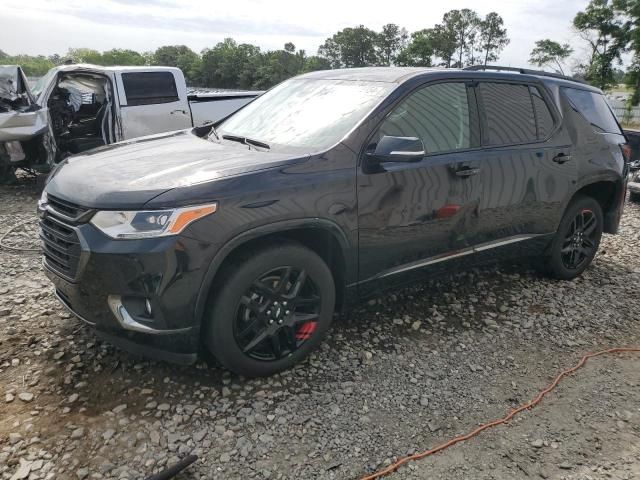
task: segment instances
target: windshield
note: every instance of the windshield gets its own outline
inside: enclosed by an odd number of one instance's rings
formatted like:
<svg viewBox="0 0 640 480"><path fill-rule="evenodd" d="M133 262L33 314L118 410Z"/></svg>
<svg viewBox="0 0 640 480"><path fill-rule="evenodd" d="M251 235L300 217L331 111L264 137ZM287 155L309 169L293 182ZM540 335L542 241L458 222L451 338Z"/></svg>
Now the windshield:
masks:
<svg viewBox="0 0 640 480"><path fill-rule="evenodd" d="M31 87L31 91L35 99L37 100L43 90L49 82L52 76L56 73L56 69L52 68L43 76L38 79Z"/></svg>
<svg viewBox="0 0 640 480"><path fill-rule="evenodd" d="M288 80L275 87L246 106L220 125L217 134L238 136L262 142L271 146L298 149L310 152L322 150L339 142L395 85L390 83L320 79L302 79Z"/></svg>

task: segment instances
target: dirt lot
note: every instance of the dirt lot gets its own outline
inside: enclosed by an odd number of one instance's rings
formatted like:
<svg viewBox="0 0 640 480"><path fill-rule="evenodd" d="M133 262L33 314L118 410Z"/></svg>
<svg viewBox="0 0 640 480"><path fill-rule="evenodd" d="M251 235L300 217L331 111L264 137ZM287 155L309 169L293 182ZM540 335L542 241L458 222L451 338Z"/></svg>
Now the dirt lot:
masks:
<svg viewBox="0 0 640 480"><path fill-rule="evenodd" d="M179 479L314 478L331 479L358 478L402 456L427 448L497 417L534 396L561 369L571 366L586 352L616 346L640 345L640 325L637 302L640 285L640 208L628 204L620 236L606 236L594 265L579 279L573 282L550 281L523 264L483 269L417 285L368 302L339 322L322 348L300 367L269 379L245 380L203 363L190 367L178 367L128 355L96 339L91 330L57 305L37 254L0 250L0 477L6 479L134 479L143 478L192 451L201 458ZM441 454L404 466L389 479L640 479L640 354L598 358L559 386L538 408ZM35 187L25 178L19 186L0 188L0 234L25 221L4 242L15 246L36 248Z"/></svg>

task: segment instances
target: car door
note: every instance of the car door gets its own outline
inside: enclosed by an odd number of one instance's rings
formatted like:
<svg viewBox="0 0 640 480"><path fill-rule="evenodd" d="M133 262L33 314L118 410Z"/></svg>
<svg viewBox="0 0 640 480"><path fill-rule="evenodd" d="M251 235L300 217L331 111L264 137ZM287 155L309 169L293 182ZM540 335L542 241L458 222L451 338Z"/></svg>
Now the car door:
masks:
<svg viewBox="0 0 640 480"><path fill-rule="evenodd" d="M160 71L137 71L122 72L118 77L118 85L123 136L124 139L188 128L192 126L191 115L186 94L186 88L182 74L174 70Z"/></svg>
<svg viewBox="0 0 640 480"><path fill-rule="evenodd" d="M554 231L562 211L562 207L577 178L577 162L572 158L571 143L566 132L560 128L560 120L543 88L532 84L494 81L480 81L475 89L479 103L482 132L483 156L479 169L482 187L482 195L479 210L478 236L479 248L495 254L493 248L509 244L526 249L527 241Z"/></svg>
<svg viewBox="0 0 640 480"><path fill-rule="evenodd" d="M358 175L359 277L362 283L378 278L389 277L466 254L474 243L477 229L477 211L481 193L480 180L476 169L480 160L477 112L473 91L462 80L425 85L415 90L394 106L367 142ZM426 153L419 161L405 162L378 162L369 155L383 136L419 138L424 145Z"/></svg>

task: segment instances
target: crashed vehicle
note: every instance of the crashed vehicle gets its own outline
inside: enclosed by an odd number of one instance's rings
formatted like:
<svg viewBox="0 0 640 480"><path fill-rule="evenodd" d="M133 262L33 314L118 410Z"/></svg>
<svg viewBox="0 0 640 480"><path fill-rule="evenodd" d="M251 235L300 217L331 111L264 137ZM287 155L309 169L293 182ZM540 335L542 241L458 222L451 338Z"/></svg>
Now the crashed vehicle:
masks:
<svg viewBox="0 0 640 480"><path fill-rule="evenodd" d="M630 169L630 176L628 186L630 200L637 203L640 202L640 130L634 129L625 129L624 132L631 150L631 156L629 165Z"/></svg>
<svg viewBox="0 0 640 480"><path fill-rule="evenodd" d="M252 100L262 92L254 91L225 91L188 94L184 77L180 69L171 67L106 67L78 64L60 66L52 69L30 89L25 74L19 66L0 66L0 184L12 179L16 168L28 169L39 172L48 172L53 166L69 156L101 146L132 138L193 127L221 120Z"/></svg>

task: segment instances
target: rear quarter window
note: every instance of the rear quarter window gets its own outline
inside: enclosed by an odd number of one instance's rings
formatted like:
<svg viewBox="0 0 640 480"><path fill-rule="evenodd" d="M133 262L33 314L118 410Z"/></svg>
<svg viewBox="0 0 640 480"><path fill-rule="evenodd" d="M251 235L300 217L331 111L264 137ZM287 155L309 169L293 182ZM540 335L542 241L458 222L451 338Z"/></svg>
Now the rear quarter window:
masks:
<svg viewBox="0 0 640 480"><path fill-rule="evenodd" d="M596 130L601 132L621 134L622 133L614 115L605 98L602 94L595 92L571 88L563 88L566 97L574 110L580 113Z"/></svg>
<svg viewBox="0 0 640 480"><path fill-rule="evenodd" d="M132 72L128 73L122 73L122 80L128 105L131 106L170 103L179 100L177 89L174 76L171 72Z"/></svg>

